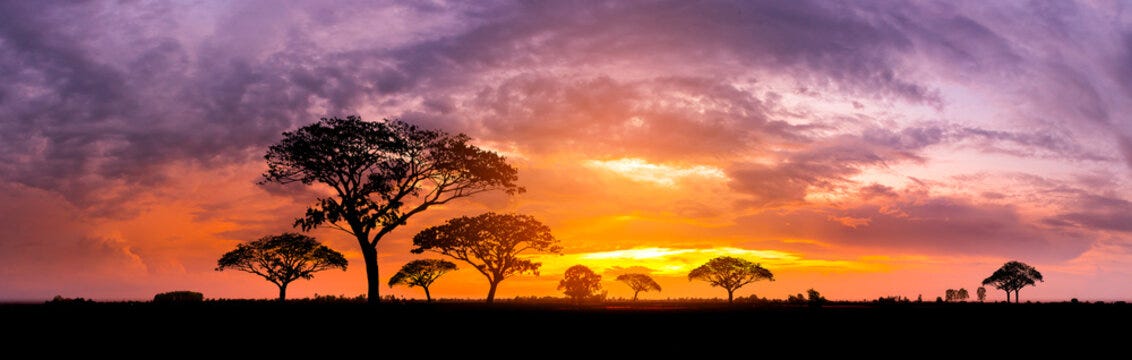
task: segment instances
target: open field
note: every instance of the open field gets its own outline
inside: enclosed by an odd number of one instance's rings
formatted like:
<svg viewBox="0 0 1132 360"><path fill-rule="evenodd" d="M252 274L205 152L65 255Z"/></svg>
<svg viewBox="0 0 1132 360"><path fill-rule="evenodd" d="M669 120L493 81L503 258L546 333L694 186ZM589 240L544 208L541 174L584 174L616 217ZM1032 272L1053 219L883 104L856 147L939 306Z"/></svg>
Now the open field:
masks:
<svg viewBox="0 0 1132 360"><path fill-rule="evenodd" d="M141 344L190 352L244 352L311 351L348 352L356 347L411 349L429 359L442 354L522 350L576 354L599 350L619 354L725 354L729 351L790 348L799 353L852 353L896 356L901 351L973 351L972 345L984 354L1020 354L1073 349L1076 353L1125 351L1129 343L1132 306L1122 303L895 303L830 303L819 308L786 304L728 304L720 302L671 302L667 301L613 302L585 305L506 301L487 304L480 302L388 302L383 304L249 301L208 301L192 304L158 304L146 302L0 305L0 316L6 328L20 330L7 337L15 345L38 343L46 339L92 351L122 352L124 344Z"/></svg>

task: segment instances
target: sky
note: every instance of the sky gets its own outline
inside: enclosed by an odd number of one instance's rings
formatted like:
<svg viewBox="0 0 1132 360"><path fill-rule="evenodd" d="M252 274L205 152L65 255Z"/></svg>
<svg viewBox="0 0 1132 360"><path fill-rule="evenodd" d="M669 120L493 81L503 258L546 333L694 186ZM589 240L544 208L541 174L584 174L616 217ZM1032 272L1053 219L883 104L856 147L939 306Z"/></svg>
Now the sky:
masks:
<svg viewBox="0 0 1132 360"><path fill-rule="evenodd" d="M491 211L531 215L551 228L563 254L522 254L543 264L539 273L510 277L500 283L495 299L566 296L556 287L566 268L581 263L601 275L608 298L633 298L632 289L614 278L626 272L647 273L663 290L639 294L641 299L727 298L726 291L686 275L717 255L745 258L773 272L775 280L754 282L736 290L735 296L781 299L813 289L830 300L870 300L893 297L933 301L951 289L967 289L973 298L982 281L1007 261L1021 261L1040 271L1044 280L1020 291L1021 301L1132 301L1132 15L1132 2L1122 1L337 1L10 1L0 2L0 301L43 301L58 296L109 301L150 299L159 292L199 291L207 298L274 299L279 289L256 274L215 270L219 256L244 242L288 231L319 193L300 184L261 184L266 150L287 132L325 118L357 115L366 120L396 119L470 138L475 145L502 155L517 169L524 194L486 193L429 209L383 239L378 246L381 278L386 280L408 261L442 255L410 253L414 233L452 218ZM323 271L288 286L288 298L365 295L365 270L358 243L344 232L322 227L306 233L348 257L348 269ZM489 282L469 265L458 263L429 288L433 298L484 299ZM421 287L382 286L381 295L423 300ZM987 286L987 301L1004 301L1004 292Z"/></svg>

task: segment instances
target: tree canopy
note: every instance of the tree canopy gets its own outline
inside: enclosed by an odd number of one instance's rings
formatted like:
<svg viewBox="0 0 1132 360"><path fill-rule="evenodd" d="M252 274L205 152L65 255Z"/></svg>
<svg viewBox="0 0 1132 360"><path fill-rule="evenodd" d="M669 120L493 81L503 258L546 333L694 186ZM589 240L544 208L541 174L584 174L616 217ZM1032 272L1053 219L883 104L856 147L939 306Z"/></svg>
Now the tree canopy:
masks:
<svg viewBox="0 0 1132 360"><path fill-rule="evenodd" d="M634 273L626 273L618 276L615 280L623 282L629 286L634 292L633 300L638 300L638 294L643 291L661 291L661 286L656 281L646 274Z"/></svg>
<svg viewBox="0 0 1132 360"><path fill-rule="evenodd" d="M355 237L361 249L367 272L368 300L377 303L380 299L377 245L389 233L405 223L411 217L433 206L492 190L500 190L510 194L524 192L523 188L517 185L517 170L506 162L503 157L470 144L470 138L463 134L452 135L439 130L428 130L399 120L363 121L358 115L345 118L323 118L317 122L283 134L283 139L269 148L265 156L268 168L261 183L287 184L296 182L307 185L320 184L329 187L331 195L317 199L294 224L306 231L324 225L349 233Z"/></svg>
<svg viewBox="0 0 1132 360"><path fill-rule="evenodd" d="M733 303L733 295L734 291L750 283L761 280L775 281L772 272L764 268L759 264L741 258L726 256L722 256L711 259L706 263L692 270L688 275L689 281L700 280L708 282L711 286L724 288L728 294L728 301Z"/></svg>
<svg viewBox="0 0 1132 360"><path fill-rule="evenodd" d="M601 292L601 275L597 274L584 265L579 264L572 266L565 271L564 277L559 283L557 289L564 290L565 295L577 302L581 302L601 297L598 292Z"/></svg>
<svg viewBox="0 0 1132 360"><path fill-rule="evenodd" d="M1044 281L1041 273L1031 266L1027 264L1017 261L1009 261L999 268L990 276L983 280L982 285L990 285L998 289L1006 292L1006 301L1010 303L1010 294L1012 291L1015 295L1015 303L1019 303L1019 292L1023 287L1035 285L1037 281Z"/></svg>
<svg viewBox="0 0 1132 360"><path fill-rule="evenodd" d="M446 273L457 269L456 265L450 261L438 259L417 259L409 262L403 265L401 269L391 277L387 284L391 287L398 285L405 285L409 287L419 286L423 288L426 296L426 301L432 302L429 288L433 282Z"/></svg>
<svg viewBox="0 0 1132 360"><path fill-rule="evenodd" d="M287 284L299 279L312 279L314 273L335 268L346 270L348 261L342 254L322 244L312 237L301 234L288 232L283 234L267 236L244 244L238 244L236 248L222 255L215 270L233 269L258 275L277 285L279 292L279 301L285 301Z"/></svg>
<svg viewBox="0 0 1132 360"><path fill-rule="evenodd" d="M412 253L434 252L466 262L486 277L489 283L489 290L486 299L488 303L493 302L498 284L508 277L525 273L531 273L537 276L541 264L519 256L530 252L561 253L561 247L558 240L551 233L550 228L531 216L518 214L499 214L492 211L473 217L464 216L450 219L444 224L424 229L414 236Z"/></svg>

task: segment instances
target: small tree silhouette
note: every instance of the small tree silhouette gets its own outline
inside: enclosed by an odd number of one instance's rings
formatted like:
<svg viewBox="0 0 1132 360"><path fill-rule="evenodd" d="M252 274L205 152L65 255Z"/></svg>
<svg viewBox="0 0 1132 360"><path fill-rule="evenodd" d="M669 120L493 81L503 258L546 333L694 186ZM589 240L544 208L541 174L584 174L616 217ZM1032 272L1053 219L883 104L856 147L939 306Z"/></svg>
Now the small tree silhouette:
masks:
<svg viewBox="0 0 1132 360"><path fill-rule="evenodd" d="M983 280L982 285L991 285L1006 292L1006 301L1010 303L1010 293L1014 291L1015 297L1015 303L1019 303L1019 292L1023 287L1034 285L1036 281L1044 281L1041 273L1031 266L1021 262L1015 261L1009 261L997 270L990 276Z"/></svg>
<svg viewBox="0 0 1132 360"><path fill-rule="evenodd" d="M599 293L601 290L601 275L597 274L587 267L581 264L572 266L565 271L564 276L556 289L563 290L565 294L576 302L581 302L599 297Z"/></svg>
<svg viewBox="0 0 1132 360"><path fill-rule="evenodd" d="M812 288L807 290L808 301L808 305L812 307L820 307L826 303L827 299L822 296L819 292Z"/></svg>
<svg viewBox="0 0 1132 360"><path fill-rule="evenodd" d="M986 291L985 287L979 286L981 287L978 287L976 292L977 296L977 300L980 302L984 302L984 301L986 297Z"/></svg>
<svg viewBox="0 0 1132 360"><path fill-rule="evenodd" d="M633 301L638 300L638 293L644 291L661 291L661 286L657 283L649 276L645 274L633 273L619 275L616 279L617 281L621 281L627 284L630 288L634 290L634 294Z"/></svg>
<svg viewBox="0 0 1132 360"><path fill-rule="evenodd" d="M733 303L733 294L735 290L750 283L761 280L774 281L773 274L759 264L744 259L728 256L722 256L711 259L705 264L692 270L688 276L689 280L703 280L715 287L721 287L727 290L729 303Z"/></svg>
<svg viewBox="0 0 1132 360"><path fill-rule="evenodd" d="M314 273L333 268L340 268L345 272L348 262L342 254L321 244L312 237L296 233L285 233L278 235L267 236L251 242L237 245L237 248L224 254L218 261L217 271L233 269L258 275L279 286L279 301L285 301L287 284L299 279L312 279Z"/></svg>
<svg viewBox="0 0 1132 360"><path fill-rule="evenodd" d="M390 279L388 283L390 287L397 285L405 285L409 287L419 286L423 288L428 302L432 301L429 288L434 281L444 274L457 269L455 264L447 260L431 259L419 259L407 263L395 274Z"/></svg>

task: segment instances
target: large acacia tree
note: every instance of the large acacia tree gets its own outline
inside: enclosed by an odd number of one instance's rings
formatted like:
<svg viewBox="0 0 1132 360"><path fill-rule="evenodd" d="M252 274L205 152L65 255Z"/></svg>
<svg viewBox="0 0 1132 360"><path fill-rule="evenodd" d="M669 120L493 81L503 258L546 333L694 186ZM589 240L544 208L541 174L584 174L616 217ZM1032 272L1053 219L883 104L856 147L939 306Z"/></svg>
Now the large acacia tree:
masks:
<svg viewBox="0 0 1132 360"><path fill-rule="evenodd" d="M284 233L277 235L266 236L248 243L238 244L237 248L222 255L215 270L233 269L258 275L275 284L279 290L279 301L285 301L287 285L298 279L312 279L314 273L335 268L346 270L348 261L342 254L322 244L312 237L296 233Z"/></svg>
<svg viewBox="0 0 1132 360"><path fill-rule="evenodd" d="M1027 264L1017 261L1009 261L999 268L990 276L983 280L982 285L991 285L1000 290L1006 291L1006 302L1010 303L1010 295L1012 291L1015 295L1015 303L1019 303L1019 292L1023 287L1028 286L1035 285L1037 281L1044 281L1041 273L1031 266Z"/></svg>
<svg viewBox="0 0 1132 360"><path fill-rule="evenodd" d="M633 299L634 301L638 300L638 293L644 291L661 291L661 286L656 281L646 274L634 273L627 273L617 276L616 280L624 282L634 291L634 295Z"/></svg>
<svg viewBox="0 0 1132 360"><path fill-rule="evenodd" d="M754 263L745 259L727 256L721 256L712 259L703 265L692 270L688 276L689 280L700 280L708 282L712 287L722 287L727 291L729 304L733 302L733 295L734 291L750 283L761 280L774 281L772 272L764 268L760 264Z"/></svg>
<svg viewBox="0 0 1132 360"><path fill-rule="evenodd" d="M330 192L324 197L319 197L294 224L306 231L324 225L346 232L355 237L361 249L366 268L369 303L380 302L380 285L377 246L382 239L413 216L433 206L492 190L501 190L511 194L522 192L523 188L516 185L518 171L501 156L469 144L470 138L463 134L452 135L442 131L425 129L399 120L365 121L355 115L344 118L323 118L318 122L283 134L283 139L269 148L265 156L268 168L261 183L301 183L307 185L322 184Z"/></svg>
<svg viewBox="0 0 1132 360"><path fill-rule="evenodd" d="M486 302L492 303L499 283L508 277L528 272L538 276L541 264L521 257L523 253L534 252L561 253L559 242L551 233L550 228L531 216L518 214L502 214L489 212L473 217L464 216L450 219L444 224L427 228L415 235L413 239L414 248L409 251L419 254L429 250L470 264L488 279L489 286Z"/></svg>

